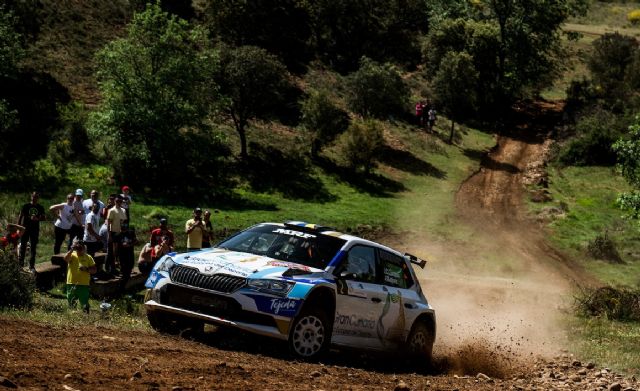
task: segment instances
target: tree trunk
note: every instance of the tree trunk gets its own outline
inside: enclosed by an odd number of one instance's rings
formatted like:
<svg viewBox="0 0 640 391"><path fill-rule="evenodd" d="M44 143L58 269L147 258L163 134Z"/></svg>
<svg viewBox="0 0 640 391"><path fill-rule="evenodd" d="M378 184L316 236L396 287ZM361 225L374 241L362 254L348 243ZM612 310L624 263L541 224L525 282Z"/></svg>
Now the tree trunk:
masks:
<svg viewBox="0 0 640 391"><path fill-rule="evenodd" d="M246 161L248 157L247 146L246 133L244 128L245 128L244 124L239 124L241 125L237 126L237 130L239 134L241 146L241 150L240 154L242 160Z"/></svg>
<svg viewBox="0 0 640 391"><path fill-rule="evenodd" d="M448 143L452 145L454 133L454 124L455 124L453 120L451 120L451 126L450 135Z"/></svg>

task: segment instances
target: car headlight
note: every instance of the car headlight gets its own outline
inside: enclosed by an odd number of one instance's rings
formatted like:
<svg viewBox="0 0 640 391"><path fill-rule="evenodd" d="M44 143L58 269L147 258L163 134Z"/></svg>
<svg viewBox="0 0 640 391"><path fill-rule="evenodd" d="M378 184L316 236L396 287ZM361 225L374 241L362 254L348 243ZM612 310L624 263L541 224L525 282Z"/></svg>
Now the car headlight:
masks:
<svg viewBox="0 0 640 391"><path fill-rule="evenodd" d="M263 291L267 291L272 293L284 295L288 294L295 284L294 282L280 280L266 279L248 279L248 286L257 290Z"/></svg>
<svg viewBox="0 0 640 391"><path fill-rule="evenodd" d="M156 271L160 271L169 272L175 265L175 263L171 257L167 257L163 259L162 259L155 265Z"/></svg>

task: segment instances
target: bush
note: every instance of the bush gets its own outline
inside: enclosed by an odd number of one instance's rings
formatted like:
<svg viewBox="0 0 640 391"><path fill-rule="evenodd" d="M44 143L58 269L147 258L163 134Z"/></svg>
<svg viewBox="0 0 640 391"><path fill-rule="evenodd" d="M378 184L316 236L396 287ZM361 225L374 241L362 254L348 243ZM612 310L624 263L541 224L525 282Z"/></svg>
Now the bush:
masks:
<svg viewBox="0 0 640 391"><path fill-rule="evenodd" d="M32 275L22 270L19 264L15 251L13 249L6 251L0 250L0 308L30 308L33 303L33 296L35 289L35 281Z"/></svg>
<svg viewBox="0 0 640 391"><path fill-rule="evenodd" d="M374 165L374 159L384 143L383 132L382 127L376 122L372 120L367 120L363 121L355 121L349 127L346 133L346 138L343 150L344 155L350 167L355 170L361 169L368 173Z"/></svg>
<svg viewBox="0 0 640 391"><path fill-rule="evenodd" d="M627 19L631 24L636 25L639 23L640 23L640 9L636 9L631 11L627 14Z"/></svg>
<svg viewBox="0 0 640 391"><path fill-rule="evenodd" d="M576 128L577 138L570 142L561 152L560 157L560 161L566 164L582 166L593 165L600 165L609 166L615 164L616 160L616 155L612 147L613 143L617 140L620 134L617 123L620 120L613 114L604 110L597 110L590 114L585 116L578 121Z"/></svg>
<svg viewBox="0 0 640 391"><path fill-rule="evenodd" d="M312 92L302 104L302 123L307 131L311 134L313 138L311 146L311 156L316 157L322 148L333 141L338 135L346 130L349 125L349 118L348 113L337 106L331 101L326 92Z"/></svg>
<svg viewBox="0 0 640 391"><path fill-rule="evenodd" d="M575 309L580 315L587 316L606 316L607 319L623 321L640 321L640 290L635 289L608 287L583 289L575 298Z"/></svg>
<svg viewBox="0 0 640 391"><path fill-rule="evenodd" d="M368 58L362 57L360 69L347 77L348 95L348 105L355 112L363 116L384 119L390 116L400 114L406 109L409 98L409 91L398 71L391 64L380 64Z"/></svg>
<svg viewBox="0 0 640 391"><path fill-rule="evenodd" d="M619 264L624 263L617 250L614 241L609 238L606 231L603 235L599 235L593 240L588 243L587 249L587 253L593 258Z"/></svg>

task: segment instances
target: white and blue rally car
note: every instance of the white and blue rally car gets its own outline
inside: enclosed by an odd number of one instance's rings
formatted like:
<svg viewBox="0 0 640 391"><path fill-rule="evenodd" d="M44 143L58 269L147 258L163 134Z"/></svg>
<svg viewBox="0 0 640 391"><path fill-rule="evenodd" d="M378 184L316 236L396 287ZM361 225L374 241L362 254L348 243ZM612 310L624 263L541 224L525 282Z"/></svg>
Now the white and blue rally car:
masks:
<svg viewBox="0 0 640 391"><path fill-rule="evenodd" d="M150 325L161 332L182 325L202 326L206 323L235 328L288 341L291 351L297 356L305 358L316 357L333 345L359 349L408 352L430 361L436 330L435 312L425 297L411 265L416 264L423 268L426 262L408 254L402 254L381 244L338 232L333 229L300 222L289 222L284 224L270 223L259 224L233 235L210 249L180 254L168 254L158 261L146 282L147 291L145 304Z"/></svg>

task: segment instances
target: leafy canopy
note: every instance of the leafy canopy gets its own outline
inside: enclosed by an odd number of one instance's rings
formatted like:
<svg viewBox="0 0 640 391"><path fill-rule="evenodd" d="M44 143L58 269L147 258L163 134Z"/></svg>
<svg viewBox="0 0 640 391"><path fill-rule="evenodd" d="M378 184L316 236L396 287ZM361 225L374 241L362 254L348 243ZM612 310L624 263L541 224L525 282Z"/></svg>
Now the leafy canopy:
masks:
<svg viewBox="0 0 640 391"><path fill-rule="evenodd" d="M113 152L113 161L117 176L121 179L155 187L164 185L167 174L173 179L185 178L185 169L197 179L204 166L210 166L217 156L213 153L195 152L198 147L205 148L213 143L212 136L206 132L205 120L218 99L216 86L211 82L211 76L217 65L216 53L205 46L205 33L196 27L192 29L186 21L162 11L160 4L149 4L144 12L135 14L125 37L111 42L97 54L97 76L104 101L90 119L90 129L93 135L103 140ZM195 143L195 139L205 143Z"/></svg>

